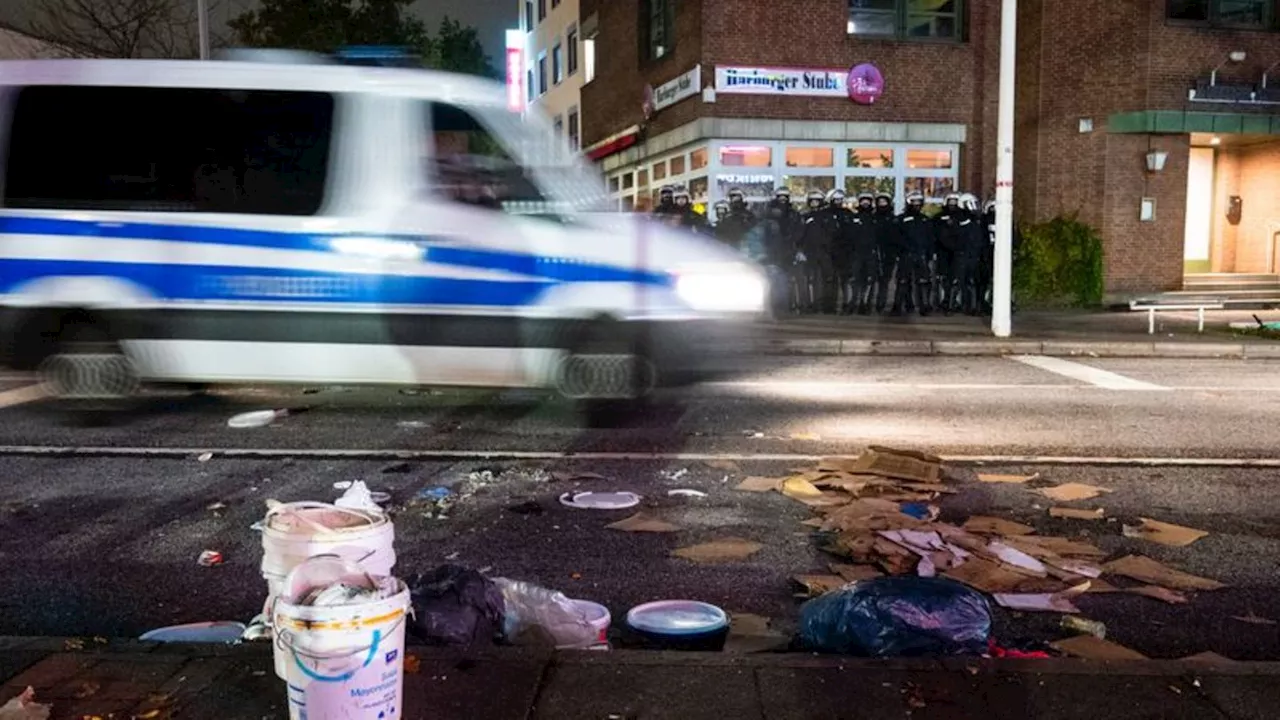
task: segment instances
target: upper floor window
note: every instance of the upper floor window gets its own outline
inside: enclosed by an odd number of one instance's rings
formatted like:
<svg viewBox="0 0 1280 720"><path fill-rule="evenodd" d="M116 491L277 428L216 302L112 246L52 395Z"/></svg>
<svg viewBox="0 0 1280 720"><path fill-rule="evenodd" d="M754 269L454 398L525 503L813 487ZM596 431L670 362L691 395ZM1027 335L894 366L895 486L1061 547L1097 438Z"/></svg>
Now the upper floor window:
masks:
<svg viewBox="0 0 1280 720"><path fill-rule="evenodd" d="M535 25L533 0L525 0L524 6L525 16L525 28L526 32L532 31Z"/></svg>
<svg viewBox="0 0 1280 720"><path fill-rule="evenodd" d="M546 0L537 0L538 8L538 14L537 18L539 22L545 19L547 14L547 7Z"/></svg>
<svg viewBox="0 0 1280 720"><path fill-rule="evenodd" d="M551 0L551 5L552 9L553 9L559 6L561 2L561 0Z"/></svg>
<svg viewBox="0 0 1280 720"><path fill-rule="evenodd" d="M640 3L641 51L643 60L657 60L668 56L674 49L674 23L675 0L644 0Z"/></svg>
<svg viewBox="0 0 1280 720"><path fill-rule="evenodd" d="M578 36L578 31L576 27L570 27L566 34L567 56L567 74L572 75L577 71L579 63Z"/></svg>
<svg viewBox="0 0 1280 720"><path fill-rule="evenodd" d="M580 149L580 116L578 108L575 106L568 111L568 139L570 147L575 151Z"/></svg>
<svg viewBox="0 0 1280 720"><path fill-rule="evenodd" d="M564 78L563 52L561 44L557 42L553 47L552 52L552 76L554 84L560 84Z"/></svg>
<svg viewBox="0 0 1280 720"><path fill-rule="evenodd" d="M1167 9L1167 17L1172 20L1202 23L1226 27L1259 28L1272 27L1276 16L1276 0L1168 0Z"/></svg>
<svg viewBox="0 0 1280 720"><path fill-rule="evenodd" d="M548 84L547 61L546 52L538 54L537 65L538 95L546 93L548 89Z"/></svg>
<svg viewBox="0 0 1280 720"><path fill-rule="evenodd" d="M962 0L849 0L849 11L847 29L849 35L886 37L909 39L932 39L961 40Z"/></svg>

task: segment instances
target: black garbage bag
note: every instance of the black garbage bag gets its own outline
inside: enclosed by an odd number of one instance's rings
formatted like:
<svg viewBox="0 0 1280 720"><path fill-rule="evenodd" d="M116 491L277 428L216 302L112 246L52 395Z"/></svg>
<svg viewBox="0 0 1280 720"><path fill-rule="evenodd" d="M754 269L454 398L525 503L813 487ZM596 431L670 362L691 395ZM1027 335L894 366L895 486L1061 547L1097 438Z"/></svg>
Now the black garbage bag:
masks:
<svg viewBox="0 0 1280 720"><path fill-rule="evenodd" d="M800 609L800 640L804 647L813 651L872 657L979 655L987 652L991 626L990 609L985 596L960 583L940 578L904 577L884 577L854 583L806 602Z"/></svg>
<svg viewBox="0 0 1280 720"><path fill-rule="evenodd" d="M411 577L408 582L414 615L410 628L413 635L431 645L463 646L470 647L492 644L502 631L504 619L504 603L502 591L495 583L476 571L456 565L444 565L426 574L418 574Z"/></svg>

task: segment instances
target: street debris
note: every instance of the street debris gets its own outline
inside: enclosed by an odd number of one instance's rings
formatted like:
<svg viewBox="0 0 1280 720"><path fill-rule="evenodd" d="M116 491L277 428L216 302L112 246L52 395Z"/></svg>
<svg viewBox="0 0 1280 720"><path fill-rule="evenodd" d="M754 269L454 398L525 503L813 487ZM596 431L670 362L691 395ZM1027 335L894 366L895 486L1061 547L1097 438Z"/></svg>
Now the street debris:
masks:
<svg viewBox="0 0 1280 720"><path fill-rule="evenodd" d="M1252 612L1251 612L1246 615L1234 616L1231 619L1241 622L1257 625L1272 626L1276 625L1277 621L1258 616Z"/></svg>
<svg viewBox="0 0 1280 720"><path fill-rule="evenodd" d="M1072 599L1088 591L1090 583L1086 582L1080 585L1058 593L1019 594L997 593L992 596L1000 606L1016 611L1031 612L1053 612L1075 614L1081 611L1073 604Z"/></svg>
<svg viewBox="0 0 1280 720"><path fill-rule="evenodd" d="M781 485L782 479L778 478L750 476L746 478L733 489L748 492L761 492L759 493L778 491Z"/></svg>
<svg viewBox="0 0 1280 720"><path fill-rule="evenodd" d="M1105 639L1107 629L1105 624L1099 621L1092 620L1073 615L1069 615L1062 618L1060 626L1064 629L1081 634L1091 635L1100 639Z"/></svg>
<svg viewBox="0 0 1280 720"><path fill-rule="evenodd" d="M972 516L962 525L963 529L973 533L993 535L1014 536L1028 535L1036 532L1034 527L1000 518L983 516Z"/></svg>
<svg viewBox="0 0 1280 720"><path fill-rule="evenodd" d="M384 492L372 492L363 481L358 480L350 483L343 494L334 502L335 506L349 509L379 513L383 511L379 504L390 501L390 495Z"/></svg>
<svg viewBox="0 0 1280 720"><path fill-rule="evenodd" d="M729 537L709 542L681 548L671 551L673 556L688 560L697 563L709 563L741 561L746 559L764 547L760 543L736 537Z"/></svg>
<svg viewBox="0 0 1280 720"><path fill-rule="evenodd" d="M1089 520L1099 520L1105 518L1105 512L1103 508L1089 509L1081 509L1055 506L1048 509L1048 513L1050 517L1059 518Z"/></svg>
<svg viewBox="0 0 1280 720"><path fill-rule="evenodd" d="M789 637L770 628L770 618L748 613L731 613L729 633L724 646L724 652L743 654L773 651L788 645L790 641Z"/></svg>
<svg viewBox="0 0 1280 720"><path fill-rule="evenodd" d="M203 567L211 567L223 564L224 558L222 553L214 550L205 550L198 555L197 564Z"/></svg>
<svg viewBox="0 0 1280 720"><path fill-rule="evenodd" d="M227 507L225 503L219 501L208 504L206 507L206 510L213 511L217 511L225 509Z"/></svg>
<svg viewBox="0 0 1280 720"><path fill-rule="evenodd" d="M1141 556L1129 555L1113 561L1103 566L1107 573L1131 578L1138 581L1169 588L1183 590L1216 590L1225 587L1223 583L1189 574L1167 567L1154 560Z"/></svg>
<svg viewBox="0 0 1280 720"><path fill-rule="evenodd" d="M807 574L809 575L796 575L791 579L804 588L806 597L817 597L831 591L836 590L848 584L849 581L838 575Z"/></svg>
<svg viewBox="0 0 1280 720"><path fill-rule="evenodd" d="M50 716L52 705L35 703L35 689L28 686L24 691L0 707L0 720L47 720Z"/></svg>
<svg viewBox="0 0 1280 720"><path fill-rule="evenodd" d="M708 468L730 472L739 472L740 468L737 463L730 460L710 460L703 462Z"/></svg>
<svg viewBox="0 0 1280 720"><path fill-rule="evenodd" d="M1096 637L1089 634L1085 634L1049 643L1052 647L1065 654L1082 659L1108 661L1121 661L1144 660L1148 659L1145 655L1111 641Z"/></svg>
<svg viewBox="0 0 1280 720"><path fill-rule="evenodd" d="M1027 475L993 474L980 473L976 476L980 482L990 483L1022 484L1040 478L1039 474Z"/></svg>
<svg viewBox="0 0 1280 720"><path fill-rule="evenodd" d="M615 510L631 508L639 504L641 497L635 493L627 491L615 492L601 492L584 491L580 492L569 492L562 494L559 498L559 502L567 507L578 509L609 510Z"/></svg>
<svg viewBox="0 0 1280 720"><path fill-rule="evenodd" d="M589 480L607 480L607 477L597 473L591 472L564 472L553 472L550 474L551 480L558 482L571 482Z"/></svg>
<svg viewBox="0 0 1280 720"><path fill-rule="evenodd" d="M1055 486L1037 489L1037 492L1053 500L1060 502L1069 502L1090 499L1112 491L1106 488L1080 483L1073 482Z"/></svg>
<svg viewBox="0 0 1280 720"><path fill-rule="evenodd" d="M231 428L244 429L264 427L273 423L278 419L288 416L292 412L288 409L274 409L270 410L252 411L238 414L228 419L227 426Z"/></svg>
<svg viewBox="0 0 1280 720"><path fill-rule="evenodd" d="M209 452L205 452L200 455L196 458L198 462L203 463L210 461L214 457L213 453Z"/></svg>
<svg viewBox="0 0 1280 720"><path fill-rule="evenodd" d="M1124 525L1122 529L1125 537L1141 539L1168 546L1181 547L1187 546L1208 535L1208 532L1187 527L1154 520L1147 518L1140 518L1140 523L1136 525Z"/></svg>
<svg viewBox="0 0 1280 720"><path fill-rule="evenodd" d="M670 497L680 497L703 498L708 497L707 493L699 490L687 488L676 489L668 490L667 495Z"/></svg>
<svg viewBox="0 0 1280 720"><path fill-rule="evenodd" d="M607 528L621 531L647 533L668 533L680 531L681 527L641 512L625 519L606 526Z"/></svg>
<svg viewBox="0 0 1280 720"><path fill-rule="evenodd" d="M443 565L426 574L413 575L407 583L411 597L413 613L409 628L416 637L432 645L472 647L490 644L504 626L504 599L502 591L494 581L473 570L455 565Z"/></svg>

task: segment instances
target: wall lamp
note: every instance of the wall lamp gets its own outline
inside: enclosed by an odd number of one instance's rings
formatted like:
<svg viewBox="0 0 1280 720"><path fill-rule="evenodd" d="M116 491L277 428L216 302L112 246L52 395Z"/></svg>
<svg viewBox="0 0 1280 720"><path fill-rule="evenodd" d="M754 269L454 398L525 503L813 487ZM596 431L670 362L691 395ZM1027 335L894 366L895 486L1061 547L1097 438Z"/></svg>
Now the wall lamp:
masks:
<svg viewBox="0 0 1280 720"><path fill-rule="evenodd" d="M1268 75L1280 65L1280 60L1270 66L1263 72L1261 82L1261 89L1264 90L1268 88Z"/></svg>
<svg viewBox="0 0 1280 720"><path fill-rule="evenodd" d="M1239 63L1244 62L1247 58L1247 52L1238 50L1229 52L1226 58L1215 67L1211 73L1210 82L1211 87L1216 85L1216 77L1219 70L1229 63Z"/></svg>
<svg viewBox="0 0 1280 720"><path fill-rule="evenodd" d="M1150 174L1164 171L1168 156L1168 152L1161 150L1151 150L1146 153L1145 157L1147 170Z"/></svg>

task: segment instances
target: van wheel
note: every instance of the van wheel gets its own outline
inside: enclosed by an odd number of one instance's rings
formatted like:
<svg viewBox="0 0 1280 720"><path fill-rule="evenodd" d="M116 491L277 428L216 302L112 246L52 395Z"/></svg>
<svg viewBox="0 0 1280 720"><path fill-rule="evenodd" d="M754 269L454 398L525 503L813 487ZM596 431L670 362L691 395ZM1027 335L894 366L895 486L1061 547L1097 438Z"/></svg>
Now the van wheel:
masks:
<svg viewBox="0 0 1280 720"><path fill-rule="evenodd" d="M136 394L140 386L140 381L132 364L112 337L90 317L65 320L58 334L54 352L41 362L38 369L39 376L47 392L54 397L71 400L111 400L127 398Z"/></svg>
<svg viewBox="0 0 1280 720"><path fill-rule="evenodd" d="M556 372L556 390L562 397L575 402L589 427L606 427L627 420L644 408L658 381L658 370L641 339L636 337L632 329L615 322L608 321L594 324L571 343Z"/></svg>

